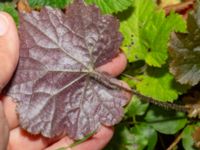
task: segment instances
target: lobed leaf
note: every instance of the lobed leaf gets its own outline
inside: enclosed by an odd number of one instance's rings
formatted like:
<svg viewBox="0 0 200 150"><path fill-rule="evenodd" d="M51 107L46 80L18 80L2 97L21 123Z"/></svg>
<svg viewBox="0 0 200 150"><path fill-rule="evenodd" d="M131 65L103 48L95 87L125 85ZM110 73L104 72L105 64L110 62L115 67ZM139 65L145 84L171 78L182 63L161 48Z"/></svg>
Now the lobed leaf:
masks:
<svg viewBox="0 0 200 150"><path fill-rule="evenodd" d="M109 14L116 13L122 11L126 9L133 4L132 3L133 0L86 0L84 1L88 4L94 4L98 6L104 14L105 13ZM29 0L30 5L33 7L37 7L48 6L46 5L58 8L64 8L72 2L74 0Z"/></svg>
<svg viewBox="0 0 200 150"><path fill-rule="evenodd" d="M108 145L103 149L106 150L117 150L115 149L120 150L134 150L133 145L135 138L135 136L133 134L125 124L121 123L120 124L116 126L114 135L112 139Z"/></svg>
<svg viewBox="0 0 200 150"><path fill-rule="evenodd" d="M76 0L73 4L68 7L65 14L60 10L47 7L38 12L34 11L29 14L25 13L21 14L19 31L21 44L20 53L20 60L16 72L8 89L7 94L16 99L17 105L17 111L19 114L20 125L25 129L33 134L41 134L46 137L52 137L67 133L71 138L80 139L92 132L97 130L100 124L111 126L117 123L122 119L123 113L122 107L127 103L127 99L120 89L116 89L102 81L105 79L119 82L108 75L97 71L98 67L110 61L119 53L119 49L122 38L118 31L119 23L114 17L107 15L102 16L98 8L94 6L87 6L80 0ZM94 76L98 73L98 77Z"/></svg>
<svg viewBox="0 0 200 150"><path fill-rule="evenodd" d="M168 49L167 45L172 31L185 31L185 23L183 19L178 14L172 13L166 17L164 10L156 10L156 6L153 0L135 0L133 5L134 6L119 16L121 19L121 25L120 30L123 34L124 38L124 42L123 43L122 48L125 52L128 58L129 62L133 62L139 60L145 60L146 63L151 66L160 67L165 63L168 57Z"/></svg>
<svg viewBox="0 0 200 150"><path fill-rule="evenodd" d="M167 66L163 66L162 68L155 68L151 67L147 68L146 72L144 75L140 76L140 82L138 82L136 86L138 91L143 94L147 96L151 97L157 100L167 102L172 102L177 99L180 94L182 94L187 91L188 87L188 86L183 85L179 84L169 72Z"/></svg>
<svg viewBox="0 0 200 150"><path fill-rule="evenodd" d="M156 130L152 128L152 127L145 123L140 123L136 125L131 129L131 131L135 137L135 139L133 147L134 147L133 150L144 150L146 148L148 150L154 150L158 139Z"/></svg>
<svg viewBox="0 0 200 150"><path fill-rule="evenodd" d="M149 105L148 103L145 103L141 101L142 100L137 97L138 96L133 96L131 100L127 106L126 105L125 111L125 115L128 117L135 117L136 115L140 116L144 115Z"/></svg>
<svg viewBox="0 0 200 150"><path fill-rule="evenodd" d="M95 4L100 8L102 12L110 14L113 13L121 12L121 11L125 10L132 5L133 1L134 0L85 0L86 3L91 4Z"/></svg>
<svg viewBox="0 0 200 150"><path fill-rule="evenodd" d="M167 134L174 134L176 133L186 125L187 121L186 117L185 117L184 113L180 112L176 112L168 110L163 110L158 108L160 107L152 106L148 111L145 117L146 122L156 130L160 132L160 133Z"/></svg>
<svg viewBox="0 0 200 150"><path fill-rule="evenodd" d="M170 52L171 58L170 71L180 83L184 84L188 84L192 86L193 86L199 83L200 79L200 47L199 49L200 45L199 43L200 39L200 23L199 25L200 17L200 5L199 3L194 13L190 14L189 15L187 21L187 33L176 33L172 35L170 46L172 50Z"/></svg>

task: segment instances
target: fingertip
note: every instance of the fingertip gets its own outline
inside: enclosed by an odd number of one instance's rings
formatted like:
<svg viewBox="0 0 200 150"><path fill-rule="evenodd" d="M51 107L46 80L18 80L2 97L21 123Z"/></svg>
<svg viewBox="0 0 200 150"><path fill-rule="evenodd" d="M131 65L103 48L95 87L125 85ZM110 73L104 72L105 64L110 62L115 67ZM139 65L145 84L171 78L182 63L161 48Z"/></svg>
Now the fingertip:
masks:
<svg viewBox="0 0 200 150"><path fill-rule="evenodd" d="M18 128L13 129L10 133L10 136L7 150L41 150L45 148L48 144L48 139L45 138L39 135L32 135L28 133L22 129L18 127Z"/></svg>
<svg viewBox="0 0 200 150"><path fill-rule="evenodd" d="M117 76L121 74L125 69L127 64L127 60L125 54L123 53L119 53L112 61L98 68L99 71L104 71L111 75L112 76Z"/></svg>

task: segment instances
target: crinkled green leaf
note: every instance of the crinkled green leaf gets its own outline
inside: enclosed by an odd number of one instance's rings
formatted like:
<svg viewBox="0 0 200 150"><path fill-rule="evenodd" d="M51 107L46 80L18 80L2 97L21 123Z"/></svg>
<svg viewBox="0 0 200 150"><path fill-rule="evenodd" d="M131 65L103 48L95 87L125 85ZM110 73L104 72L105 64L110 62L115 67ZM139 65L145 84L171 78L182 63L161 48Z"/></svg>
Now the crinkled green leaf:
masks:
<svg viewBox="0 0 200 150"><path fill-rule="evenodd" d="M0 1L0 11L4 11L10 14L13 18L16 24L18 24L19 20L18 12L17 12L13 3L1 3Z"/></svg>
<svg viewBox="0 0 200 150"><path fill-rule="evenodd" d="M184 84L188 84L193 86L199 83L200 79L200 5L199 3L195 12L189 15L187 22L187 28L188 32L186 33L179 33L173 34L172 38L171 39L171 46L172 50L170 52L172 60L171 63L170 67L170 71L180 83Z"/></svg>
<svg viewBox="0 0 200 150"><path fill-rule="evenodd" d="M194 125L190 125L188 126L183 130L182 139L182 144L185 150L196 150L194 147L194 141L192 135L195 130L195 126Z"/></svg>
<svg viewBox="0 0 200 150"><path fill-rule="evenodd" d="M125 115L129 117L133 117L137 115L145 115L143 114L147 111L146 110L148 107L149 106L148 103L143 103L137 96L133 96L127 107L125 109Z"/></svg>
<svg viewBox="0 0 200 150"><path fill-rule="evenodd" d="M145 60L148 65L153 66L159 67L164 64L168 56L168 48L167 46L171 31L185 31L185 23L183 19L178 14L172 13L167 17L165 16L165 12L161 10L155 10L157 9L153 0L134 0L133 8L128 10L127 12L123 13L119 16L121 20L121 29L120 29L124 36L124 41L122 47L126 54L130 63L139 60Z"/></svg>
<svg viewBox="0 0 200 150"><path fill-rule="evenodd" d="M133 144L135 140L135 137L134 136L126 126L126 125L122 123L116 126L114 135L112 139L109 144L108 144L104 150L136 150L134 149L133 148Z"/></svg>
<svg viewBox="0 0 200 150"><path fill-rule="evenodd" d="M156 146L157 138L157 133L153 128L148 125L144 123L139 124L135 125L135 127L131 129L131 130L135 137L134 146L133 144L134 148L133 150L143 150L146 146L148 150L154 150L155 144Z"/></svg>
<svg viewBox="0 0 200 150"><path fill-rule="evenodd" d="M46 5L58 8L63 8L71 2L71 0L29 0L29 3L31 7L36 8L34 7L39 7L48 6Z"/></svg>
<svg viewBox="0 0 200 150"><path fill-rule="evenodd" d="M132 128L127 128L125 124L120 124L116 127L114 136L113 137L113 138L109 144L104 150L142 150L145 148L147 148L149 150L154 150L157 140L157 133L153 128L148 125L144 123L141 123L136 125Z"/></svg>
<svg viewBox="0 0 200 150"><path fill-rule="evenodd" d="M175 112L170 110L160 109L159 107L153 106L148 110L148 111L145 117L145 119L147 122L149 124L156 130L164 134L174 134L176 133L186 125L187 121L187 120L184 113L180 112Z"/></svg>
<svg viewBox="0 0 200 150"><path fill-rule="evenodd" d="M98 6L101 10L102 12L111 14L112 13L116 13L122 11L126 9L133 4L132 3L133 0L85 0L86 3L90 4L94 4ZM73 1L71 0L29 0L30 5L33 7L39 7L48 5L54 7L63 8L71 2Z"/></svg>
<svg viewBox="0 0 200 150"><path fill-rule="evenodd" d="M147 73L145 75L141 76L141 81L137 83L137 90L141 93L145 95L153 98L160 101L169 101L171 102L177 99L179 94L180 94L184 93L187 89L187 86L180 85L180 84L176 82L173 76L168 72L168 68L165 66L161 67L163 68L154 68L150 67L147 69Z"/></svg>
<svg viewBox="0 0 200 150"><path fill-rule="evenodd" d="M132 3L133 0L85 0L85 2L87 2L89 4L95 4L103 11L101 12L108 13L114 13L122 11L126 9L133 4Z"/></svg>

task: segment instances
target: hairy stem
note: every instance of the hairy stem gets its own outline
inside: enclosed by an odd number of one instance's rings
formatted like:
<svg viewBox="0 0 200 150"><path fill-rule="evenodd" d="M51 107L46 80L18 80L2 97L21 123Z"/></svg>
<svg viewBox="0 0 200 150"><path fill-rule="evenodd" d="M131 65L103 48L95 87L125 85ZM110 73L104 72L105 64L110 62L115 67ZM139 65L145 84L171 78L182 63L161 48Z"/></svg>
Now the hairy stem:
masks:
<svg viewBox="0 0 200 150"><path fill-rule="evenodd" d="M131 88L126 87L120 82L116 79L108 75L108 74L96 71L95 71L90 74L95 80L96 80L100 82L106 86L113 89L121 89L125 91L135 95L139 97L142 100L146 102L151 103L158 106L162 107L166 109L171 109L184 112L189 112L190 110L191 109L185 106L186 105L181 105L173 103L167 102L162 102L158 100L152 98L141 94L134 89L129 89Z"/></svg>

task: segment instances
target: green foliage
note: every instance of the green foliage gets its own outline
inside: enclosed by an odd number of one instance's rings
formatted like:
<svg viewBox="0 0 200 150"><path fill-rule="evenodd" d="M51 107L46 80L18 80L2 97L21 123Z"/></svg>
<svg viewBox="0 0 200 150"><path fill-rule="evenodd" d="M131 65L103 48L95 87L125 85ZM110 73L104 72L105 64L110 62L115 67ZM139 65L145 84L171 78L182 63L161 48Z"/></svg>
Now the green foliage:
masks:
<svg viewBox="0 0 200 150"><path fill-rule="evenodd" d="M147 122L149 124L156 130L161 133L166 134L174 134L176 133L186 125L187 121L186 117L185 117L184 113L172 111L170 110L165 110L158 108L160 107L152 106L148 111L145 117L145 119Z"/></svg>
<svg viewBox="0 0 200 150"><path fill-rule="evenodd" d="M15 8L14 4L12 3L1 3L0 1L0 11L4 11L10 14L13 18L17 25L18 25L19 20L18 13Z"/></svg>
<svg viewBox="0 0 200 150"><path fill-rule="evenodd" d="M192 135L193 134L195 130L195 126L193 125L189 125L183 130L182 137L182 144L185 150L196 150L194 147L194 141Z"/></svg>
<svg viewBox="0 0 200 150"><path fill-rule="evenodd" d="M131 128L129 128L124 124L120 124L116 127L115 131L116 131L112 140L109 144L104 150L142 150L145 148L147 148L147 150L154 150L157 140L157 135L156 131L147 124L143 123L139 124L138 124Z"/></svg>
<svg viewBox="0 0 200 150"><path fill-rule="evenodd" d="M98 6L104 14L105 13L109 13L107 14L116 13L122 11L126 9L133 4L132 3L133 0L86 0L84 1L88 4L94 4ZM46 6L46 5L59 8L63 8L67 6L73 0L29 0L30 6L36 8L34 7L39 7Z"/></svg>
<svg viewBox="0 0 200 150"><path fill-rule="evenodd" d="M132 149L135 150L143 150L146 146L147 150L154 150L155 144L156 146L157 138L157 134L155 130L147 124L143 123L142 123L140 124L134 125L136 126L131 129L131 130L135 137L135 148Z"/></svg>
<svg viewBox="0 0 200 150"><path fill-rule="evenodd" d="M132 5L132 1L134 0L85 0L85 2L87 2L89 4L95 4L103 11L101 12L112 14L110 13L115 13L120 12L127 9L128 7Z"/></svg>
<svg viewBox="0 0 200 150"><path fill-rule="evenodd" d="M63 8L68 5L71 1L72 0L29 0L29 2L30 6L34 8L46 6L50 6L58 8Z"/></svg>
<svg viewBox="0 0 200 150"><path fill-rule="evenodd" d="M113 137L113 138L109 144L104 150L131 150L133 149L132 145L133 145L135 138L134 136L126 126L125 124L120 124L116 126L115 131L116 131Z"/></svg>
<svg viewBox="0 0 200 150"><path fill-rule="evenodd" d="M143 103L138 97L134 96L133 96L127 107L125 109L125 115L128 117L133 117L137 115L144 115L144 112L145 114L147 107L148 109L148 103Z"/></svg>
<svg viewBox="0 0 200 150"><path fill-rule="evenodd" d="M199 14L200 8L200 3L194 13L190 14L187 21L187 28L188 32L186 33L178 33L174 34L171 40L171 46L172 50L170 52L172 59L170 67L170 71L176 78L180 83L184 84L188 84L192 86L193 86L199 83L200 79L200 42L199 44L200 38L200 23L199 25L200 17L200 12Z"/></svg>
<svg viewBox="0 0 200 150"><path fill-rule="evenodd" d="M124 41L122 47L126 54L130 63L139 60L145 60L146 63L151 66L161 67L165 63L168 57L167 49L168 51L167 45L170 35L172 31L185 31L185 23L181 17L175 13L171 13L168 17L165 17L165 13L161 10L157 10L153 0L135 0L132 8L125 12L119 15L121 22L121 29L120 29L124 36Z"/></svg>
<svg viewBox="0 0 200 150"><path fill-rule="evenodd" d="M141 93L145 95L153 98L157 100L164 101L164 102L169 101L171 102L177 99L179 94L181 94L186 91L187 87L188 86L182 86L174 80L174 78L168 71L168 70L167 66L163 66L162 68L155 68L149 67L147 70L146 74L140 76L141 81L137 83L137 90Z"/></svg>

